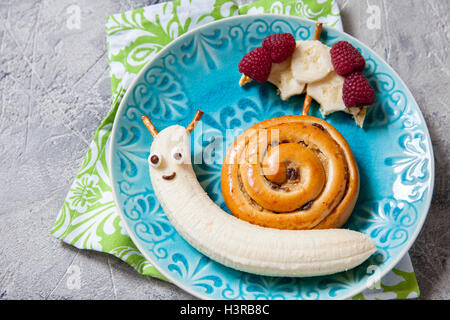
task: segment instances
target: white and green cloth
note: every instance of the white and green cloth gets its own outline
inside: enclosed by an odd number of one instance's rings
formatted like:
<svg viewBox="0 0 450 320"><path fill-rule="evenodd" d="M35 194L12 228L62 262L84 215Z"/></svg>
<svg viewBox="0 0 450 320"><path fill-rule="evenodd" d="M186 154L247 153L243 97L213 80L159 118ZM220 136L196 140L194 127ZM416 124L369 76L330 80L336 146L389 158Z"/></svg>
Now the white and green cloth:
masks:
<svg viewBox="0 0 450 320"><path fill-rule="evenodd" d="M134 77L149 60L164 47L179 36L200 25L231 16L258 13L272 13L298 16L320 21L341 30L342 26L340 12L335 0L261 0L241 6L234 0L175 0L109 16L106 24L108 55L110 66L113 103L110 111L105 119L99 126L79 171L71 187L51 232L57 238L80 249L89 249L109 253L121 259L132 266L140 273L166 280L143 256L135 246L125 229L114 203L108 167L109 139L115 116L123 91ZM366 290L352 299L400 299L418 297L419 290L409 255L406 255L393 270L371 289Z"/></svg>

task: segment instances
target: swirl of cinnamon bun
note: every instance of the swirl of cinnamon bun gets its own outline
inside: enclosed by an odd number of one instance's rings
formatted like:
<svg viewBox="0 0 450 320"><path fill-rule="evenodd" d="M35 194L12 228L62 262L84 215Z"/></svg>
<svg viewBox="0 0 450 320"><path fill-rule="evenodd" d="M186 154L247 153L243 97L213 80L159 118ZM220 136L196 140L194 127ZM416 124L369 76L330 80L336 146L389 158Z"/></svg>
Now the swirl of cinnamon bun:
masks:
<svg viewBox="0 0 450 320"><path fill-rule="evenodd" d="M311 116L295 115L271 119L258 123L247 130L236 139L228 151L222 168L221 179L221 187L226 204L233 215L248 222L266 227L281 229L313 229L338 228L346 222L354 208L359 192L359 172L352 151L344 138L332 125L321 119Z"/></svg>

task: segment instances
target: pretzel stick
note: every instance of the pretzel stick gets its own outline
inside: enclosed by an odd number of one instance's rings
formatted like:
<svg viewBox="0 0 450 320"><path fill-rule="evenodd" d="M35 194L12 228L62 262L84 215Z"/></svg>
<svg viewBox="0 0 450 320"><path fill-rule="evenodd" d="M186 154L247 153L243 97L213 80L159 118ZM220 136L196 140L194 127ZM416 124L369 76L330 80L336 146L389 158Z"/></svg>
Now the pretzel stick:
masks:
<svg viewBox="0 0 450 320"><path fill-rule="evenodd" d="M306 94L305 98L304 99L304 103L302 111L302 115L308 115L310 107L310 106L312 100L310 96ZM316 28L314 36L314 40L320 40L322 29L322 25L321 21L316 23ZM251 82L252 80L251 78L244 74L243 74L240 79L239 84L241 86L245 85L247 83Z"/></svg>
<svg viewBox="0 0 450 320"><path fill-rule="evenodd" d="M145 115L141 117L141 118L144 124L154 138L157 134L158 134L158 132L155 127L151 121L148 117L148 116Z"/></svg>
<svg viewBox="0 0 450 320"><path fill-rule="evenodd" d="M302 115L308 115L309 113L311 102L312 98L307 94L306 94L304 99L304 103L302 111ZM320 40L320 38L322 30L322 24L321 22L317 22L316 24L316 28L314 36L314 40ZM306 89L306 88L307 84L305 87L305 91Z"/></svg>
<svg viewBox="0 0 450 320"><path fill-rule="evenodd" d="M191 123L187 126L186 130L188 134L189 134L193 131L195 127L202 117L203 113L201 110L197 110L196 114L195 114L194 118Z"/></svg>
<svg viewBox="0 0 450 320"><path fill-rule="evenodd" d="M240 79L239 84L241 87L247 83L251 82L253 80L250 77L244 74L243 74Z"/></svg>
<svg viewBox="0 0 450 320"><path fill-rule="evenodd" d="M314 38L314 40L320 40L322 29L322 27L323 23L321 22L317 22L316 24L316 28Z"/></svg>

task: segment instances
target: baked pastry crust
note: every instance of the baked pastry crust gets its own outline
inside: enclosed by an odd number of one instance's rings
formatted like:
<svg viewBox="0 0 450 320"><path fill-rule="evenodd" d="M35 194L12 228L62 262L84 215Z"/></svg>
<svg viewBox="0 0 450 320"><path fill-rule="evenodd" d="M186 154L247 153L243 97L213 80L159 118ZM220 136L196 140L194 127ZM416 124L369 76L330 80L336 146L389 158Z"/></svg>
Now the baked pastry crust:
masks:
<svg viewBox="0 0 450 320"><path fill-rule="evenodd" d="M222 169L221 178L221 187L225 202L233 215L248 222L266 227L281 229L321 229L341 227L347 220L353 210L359 193L360 181L357 165L350 147L342 134L326 121L315 117L302 115L293 115L270 119L259 123L248 129L237 138L228 150Z"/></svg>

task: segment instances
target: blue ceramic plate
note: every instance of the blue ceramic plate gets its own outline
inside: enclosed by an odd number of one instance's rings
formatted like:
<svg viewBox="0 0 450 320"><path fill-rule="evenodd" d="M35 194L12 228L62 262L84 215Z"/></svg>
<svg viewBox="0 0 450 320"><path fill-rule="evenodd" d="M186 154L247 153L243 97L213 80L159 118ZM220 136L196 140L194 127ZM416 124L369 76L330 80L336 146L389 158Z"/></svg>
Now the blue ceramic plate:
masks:
<svg viewBox="0 0 450 320"><path fill-rule="evenodd" d="M290 32L299 40L312 39L315 28L315 23L301 18L272 15L233 17L208 24L182 36L163 49L138 75L126 94L119 108L112 133L111 156L111 174L117 206L130 236L143 255L164 275L179 287L198 297L208 299L343 299L358 294L392 269L412 245L424 222L430 204L434 180L434 164L431 141L424 119L412 95L402 80L380 57L355 38L331 28L324 27L322 41L330 46L340 40L347 40L360 49L367 62L364 73L376 91L377 101L369 109L364 129L360 129L348 115L341 112L325 118L342 133L349 143L357 160L361 177L361 190L355 210L345 227L365 233L375 240L378 250L363 264L349 271L327 276L305 278L267 277L250 274L228 268L207 258L183 240L169 222L154 194L149 176L147 159L152 138L139 117L147 114L159 131L171 125L178 124L185 126L191 121L197 108L206 112L191 138L195 171L201 184L213 200L227 211L220 189L221 162L231 141L225 141L225 131L230 128L241 132L256 123L274 117L300 113L304 96L294 97L287 102L280 101L272 84L251 83L242 88L237 85L240 77L237 66L243 55L261 44L266 36L273 33ZM317 106L313 104L311 114L320 117Z"/></svg>

